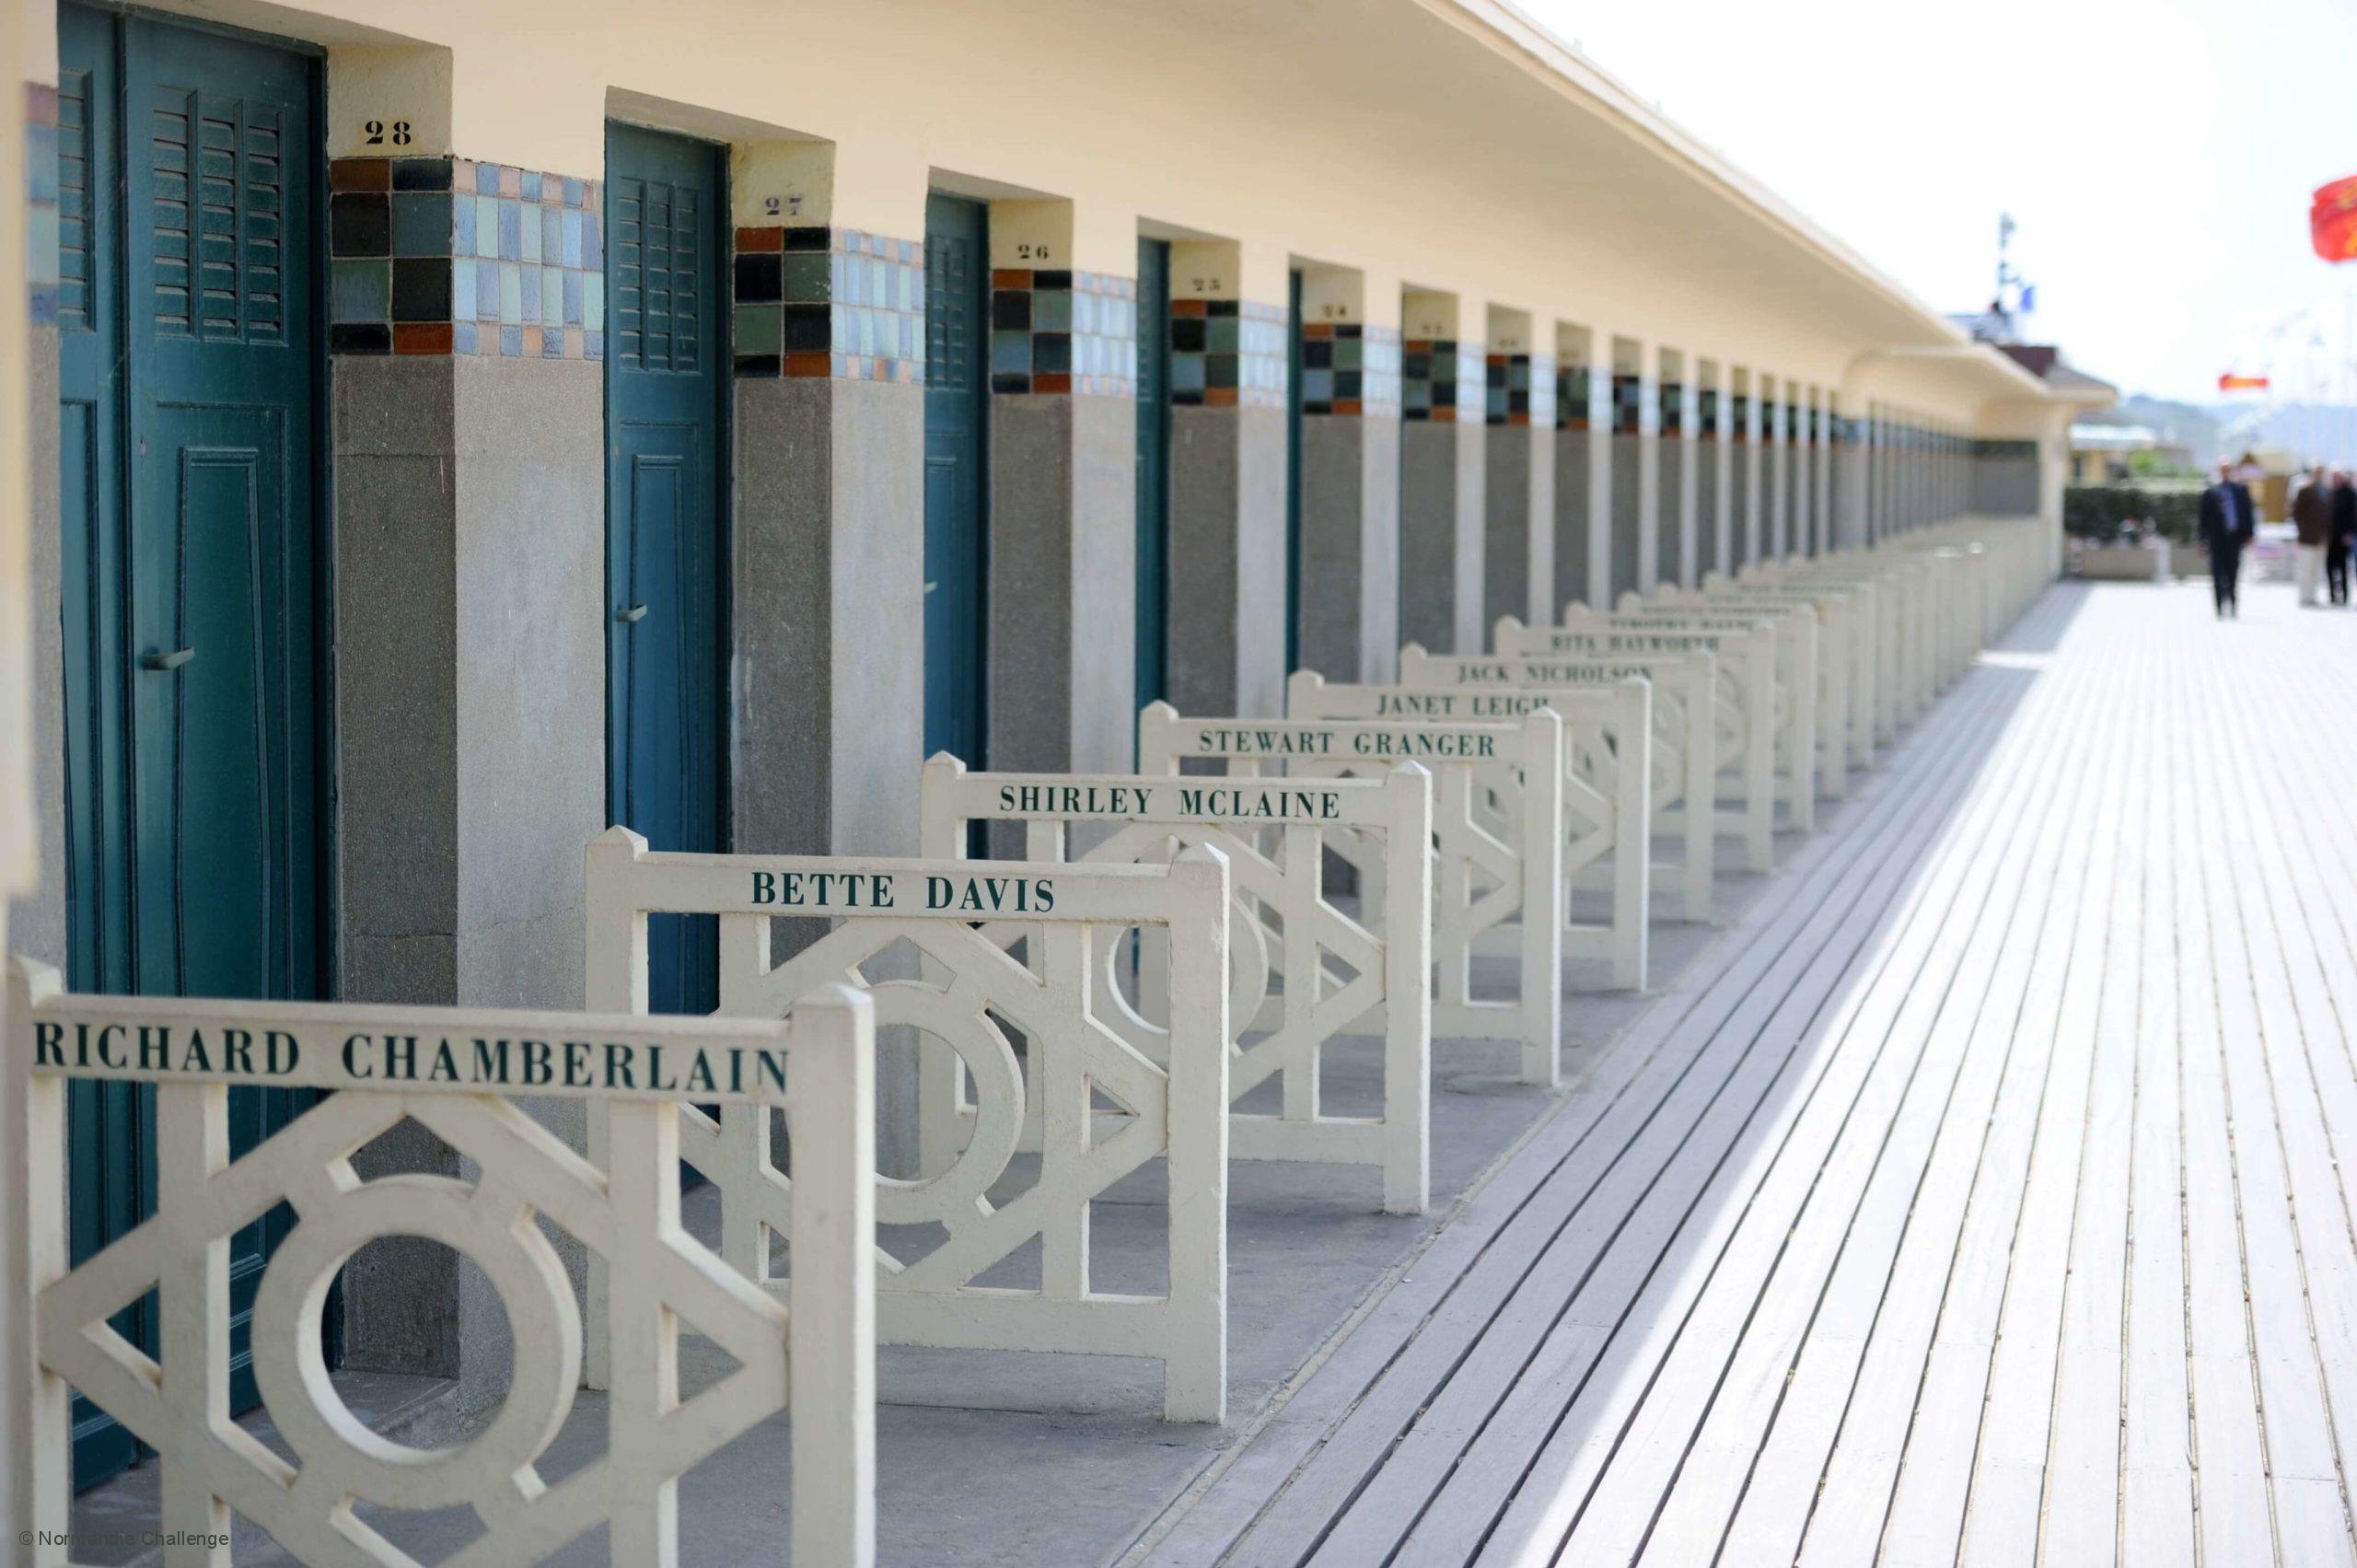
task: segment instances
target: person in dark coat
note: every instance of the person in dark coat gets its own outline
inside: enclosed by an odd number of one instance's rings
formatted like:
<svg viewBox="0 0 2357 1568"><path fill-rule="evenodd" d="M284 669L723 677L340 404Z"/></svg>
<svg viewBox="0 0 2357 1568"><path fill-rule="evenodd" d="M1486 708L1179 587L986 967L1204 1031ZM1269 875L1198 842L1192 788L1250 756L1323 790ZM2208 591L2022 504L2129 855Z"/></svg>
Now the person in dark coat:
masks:
<svg viewBox="0 0 2357 1568"><path fill-rule="evenodd" d="M2326 572L2328 597L2331 604L2346 607L2351 603L2349 568L2352 543L2357 543L2357 483L2353 483L2349 470L2337 470L2330 494L2330 530L2327 545Z"/></svg>
<svg viewBox="0 0 2357 1568"><path fill-rule="evenodd" d="M2217 482L2201 494L2199 512L2200 533L2208 552L2217 616L2238 615L2237 587L2241 552L2255 535L2256 513L2247 487L2233 478L2232 464L2219 464Z"/></svg>
<svg viewBox="0 0 2357 1568"><path fill-rule="evenodd" d="M2316 607L2331 520L2330 489L2326 470L2319 465L2294 492L2291 511L2295 532L2294 555L2294 578L2298 604L2304 608Z"/></svg>

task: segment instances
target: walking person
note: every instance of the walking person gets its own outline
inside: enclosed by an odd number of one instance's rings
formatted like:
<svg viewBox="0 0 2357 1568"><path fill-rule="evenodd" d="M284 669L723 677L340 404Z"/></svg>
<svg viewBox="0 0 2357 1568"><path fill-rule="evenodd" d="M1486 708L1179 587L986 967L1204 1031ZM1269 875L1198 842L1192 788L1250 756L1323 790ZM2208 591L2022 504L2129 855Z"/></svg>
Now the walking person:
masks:
<svg viewBox="0 0 2357 1568"><path fill-rule="evenodd" d="M2222 461L2217 468L2217 482L2201 494L2199 510L2200 535L2208 552L2217 614L2222 620L2231 614L2238 616L2237 587L2241 552L2255 534L2255 515L2248 489L2234 478L2232 464Z"/></svg>
<svg viewBox="0 0 2357 1568"><path fill-rule="evenodd" d="M2346 607L2350 604L2350 560L2352 545L2357 543L2357 485L2347 470L2336 471L2330 497L2331 504L2329 535L2326 557L2326 572L2328 598L2332 604Z"/></svg>
<svg viewBox="0 0 2357 1568"><path fill-rule="evenodd" d="M2330 533L2332 506L2326 470L2320 466L2313 470L2293 498L2292 514L2295 530L2294 575L2300 607L2316 607L2323 569L2325 549Z"/></svg>

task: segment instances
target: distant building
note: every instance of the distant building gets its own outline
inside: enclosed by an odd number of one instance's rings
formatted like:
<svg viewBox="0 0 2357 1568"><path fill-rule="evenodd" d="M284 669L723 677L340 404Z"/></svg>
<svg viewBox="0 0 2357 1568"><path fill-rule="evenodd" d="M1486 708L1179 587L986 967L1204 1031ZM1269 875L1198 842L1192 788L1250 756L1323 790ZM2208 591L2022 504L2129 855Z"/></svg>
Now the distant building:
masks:
<svg viewBox="0 0 2357 1568"><path fill-rule="evenodd" d="M2081 485L2125 482L2136 477L2141 468L2159 467L2190 469L2197 465L2189 444L2171 439L2149 425L2075 423L2070 428L2070 483ZM2142 465L2131 460L2141 454L2150 454L2148 462Z"/></svg>

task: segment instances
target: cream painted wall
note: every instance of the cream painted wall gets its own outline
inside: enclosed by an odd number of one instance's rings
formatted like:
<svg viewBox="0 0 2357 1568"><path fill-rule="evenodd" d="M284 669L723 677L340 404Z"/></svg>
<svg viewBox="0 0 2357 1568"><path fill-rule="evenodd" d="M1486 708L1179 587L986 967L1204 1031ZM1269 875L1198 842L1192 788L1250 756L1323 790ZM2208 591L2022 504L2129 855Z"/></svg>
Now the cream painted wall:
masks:
<svg viewBox="0 0 2357 1568"><path fill-rule="evenodd" d="M1954 332L1827 243L1799 244L1771 198L1729 192L1724 169L1692 163L1619 110L1496 52L1476 29L1415 0L1260 7L1207 0L1108 7L1092 0L1034 0L990 7L958 0L679 0L661 7L621 0L318 0L315 12L253 0L162 0L167 7L327 43L333 151L355 151L362 121L408 119L417 147L585 176L599 171L607 112L744 144L831 141L832 156L739 164L739 175L804 195L807 219L914 238L930 184L987 197L1069 200L1072 266L1128 274L1139 225L1238 243L1244 296L1276 304L1291 261L1303 257L1531 313L1536 322L1609 323L1611 331L1799 380L1840 385L1860 355L1889 343L1948 343ZM1962 420L1986 399L1964 375L1955 393L1913 401Z"/></svg>

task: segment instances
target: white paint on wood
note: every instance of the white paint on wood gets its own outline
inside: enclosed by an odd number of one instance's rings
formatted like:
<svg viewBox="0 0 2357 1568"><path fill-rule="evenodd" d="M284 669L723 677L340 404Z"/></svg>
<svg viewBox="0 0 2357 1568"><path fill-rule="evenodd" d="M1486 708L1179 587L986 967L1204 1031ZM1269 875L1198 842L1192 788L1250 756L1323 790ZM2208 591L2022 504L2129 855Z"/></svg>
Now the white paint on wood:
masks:
<svg viewBox="0 0 2357 1568"><path fill-rule="evenodd" d="M1558 1083L1562 1024L1566 776L1562 716L1539 706L1509 723L1182 717L1166 703L1155 703L1140 714L1139 760L1144 771L1178 773L1186 759L1215 761L1230 778L1379 779L1403 757L1419 757L1434 779L1431 832L1431 1027L1435 1039L1515 1040L1521 1048L1523 1080L1546 1086ZM1389 928L1387 845L1345 829L1326 841L1359 878L1364 917L1384 931ZM1471 971L1476 950L1493 932L1517 935L1515 994L1502 1000L1474 996ZM1324 681L1313 672L1296 672L1289 684L1289 710L1298 715L1316 711Z"/></svg>
<svg viewBox="0 0 2357 1568"><path fill-rule="evenodd" d="M1162 1363L1167 1419L1219 1422L1225 1405L1225 1203L1228 1147L1228 865L1216 849L1189 848L1168 866L1042 867L1023 863L663 854L619 827L592 841L587 858L589 995L599 1006L644 1007L646 916L657 912L714 914L720 923L720 1012L733 1017L784 1017L819 988L850 982L873 998L877 1027L910 1028L957 1055L976 1092L973 1132L953 1164L913 1181L877 1177L878 1224L941 1226L944 1238L929 1249L876 1251L878 1342L1148 1357ZM681 1119L681 1150L721 1191L722 1257L758 1284L784 1295L790 1282L772 1275L772 1237L791 1236L791 1182L773 1159L767 1116L723 1107L717 1120L691 1110ZM1158 1157L1168 1179L1167 1289L1158 1295L1098 1291L1088 1271L1088 1209L1110 1186ZM1125 1005L1097 966L1110 938L1147 926L1169 935L1168 1042L1163 1061L1147 1057L1108 1023L1107 1009ZM989 1196L1018 1152L1030 1093L1042 1108L1039 1176L1034 1186L1001 1202ZM1042 1261L1038 1287L981 1286L976 1277L1037 1239ZM772 920L784 915L826 919L830 929L789 958L772 957ZM591 1271L592 1330L611 1290L611 1273ZM1034 1063L1028 1082L1001 1019L1022 1033ZM910 949L923 961L916 978L886 972ZM592 1107L590 1156L602 1162L603 1120ZM1115 1118L1096 1114L1099 1097L1120 1108Z"/></svg>
<svg viewBox="0 0 2357 1568"><path fill-rule="evenodd" d="M1233 903L1229 925L1232 1101L1275 1076L1283 1087L1276 1113L1232 1111L1231 1151L1239 1157L1364 1164L1382 1171L1385 1212L1420 1214L1428 1203L1431 1005L1425 981L1431 956L1432 774L1412 760L1383 763L1376 779L1180 779L1154 741L1158 703L1142 726L1141 775L975 773L945 754L925 764L920 801L923 851L946 857L965 846L971 824L1015 823L1025 832L1027 861L1070 865L1158 865L1200 845L1227 858ZM1321 1105L1319 1078L1324 1051L1339 1037L1376 1028L1384 1036L1381 1109L1375 1116L1338 1115ZM950 1051L929 1052L922 1096L949 1114L926 1118L926 1139L945 1159L972 1131L964 1069ZM1323 879L1326 852L1371 842L1377 880L1354 916L1330 900ZM1167 1061L1169 1033L1135 1006L1106 1008L1104 1023L1149 1057ZM1099 927L1093 960L1103 974L1123 967L1130 934ZM1141 974L1167 978L1159 933L1145 933L1154 961Z"/></svg>
<svg viewBox="0 0 2357 1568"><path fill-rule="evenodd" d="M873 1250L873 1013L866 997L838 984L813 991L789 1025L487 1010L66 995L52 970L19 962L10 972L8 1051L33 1071L28 1149L53 1175L31 1221L38 1423L31 1437L36 1529L56 1533L29 1561L67 1562L71 1389L84 1393L158 1453L164 1528L226 1537L234 1510L307 1563L387 1565L411 1561L354 1510L471 1508L484 1528L460 1561L538 1562L603 1524L615 1564L676 1564L678 1476L790 1404L793 1415L793 1561L859 1568L873 1562L873 1286L861 1260ZM343 1264L370 1240L420 1236L467 1256L496 1291L513 1333L513 1379L495 1416L461 1445L424 1451L377 1435L354 1417L331 1385L321 1339L325 1298ZM798 1237L816 1260L789 1307L774 1302L679 1226L678 1118L695 1099L784 1114L805 1163L790 1205ZM136 1040L152 1051L98 1061L105 1077L156 1085L157 1206L153 1216L78 1268L66 1267L64 1089L83 1058ZM584 1327L569 1280L541 1220L573 1237L607 1265L610 1411L606 1453L553 1482L536 1468L571 1411L584 1360ZM283 1202L298 1220L261 1272L250 1318L254 1377L291 1460L247 1434L229 1415L229 1237ZM415 1121L468 1161L470 1179L405 1173L363 1181L351 1156L404 1120ZM229 1157L230 1088L295 1086L336 1091L240 1158ZM585 1097L609 1121L604 1168L596 1167L506 1098L514 1090ZM681 1398L676 1348L682 1324L713 1340L737 1365L714 1385ZM472 1058L478 1041L552 1064L552 1082L515 1084L436 1064ZM415 1037L417 1074L354 1072L346 1046ZM107 1320L152 1288L160 1301L159 1356L150 1358ZM226 1564L229 1549L198 1540L166 1547L169 1562ZM660 1086L662 1061L751 1067ZM786 1094L763 1064L783 1064L794 1087Z"/></svg>
<svg viewBox="0 0 2357 1568"><path fill-rule="evenodd" d="M1450 685L1387 686L1329 683L1313 672L1298 672L1288 688L1289 714L1294 722L1344 720L1384 726L1494 724L1548 708L1562 720L1564 772L1562 793L1562 957L1607 960L1615 987L1641 990L1645 982L1652 861L1649 854L1654 734L1650 686L1642 678L1626 676L1584 687L1488 690ZM1504 772L1488 780L1488 815L1510 846L1518 846L1533 804L1515 778ZM1571 890L1591 872L1604 878L1609 894L1606 920L1583 922L1573 912ZM1515 956L1524 945L1513 930L1503 924L1470 935L1476 955Z"/></svg>
<svg viewBox="0 0 2357 1568"><path fill-rule="evenodd" d="M1708 907L1714 873L1715 838L1709 810L1687 811L1685 804L1713 799L1716 772L1716 660L1707 649L1677 654L1603 653L1515 658L1432 655L1412 643L1401 650L1402 685L1469 687L1480 690L1543 691L1643 678L1651 688L1653 712L1648 840L1666 840L1669 857L1655 865L1653 891L1666 904L1673 894L1683 908Z"/></svg>

